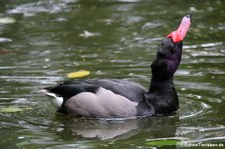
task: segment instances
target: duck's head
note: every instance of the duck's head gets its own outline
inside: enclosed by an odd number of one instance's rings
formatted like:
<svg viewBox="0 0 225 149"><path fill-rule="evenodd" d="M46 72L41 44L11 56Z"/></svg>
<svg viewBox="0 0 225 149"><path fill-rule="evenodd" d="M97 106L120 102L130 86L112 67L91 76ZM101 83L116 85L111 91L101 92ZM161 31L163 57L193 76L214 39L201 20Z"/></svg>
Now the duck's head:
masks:
<svg viewBox="0 0 225 149"><path fill-rule="evenodd" d="M162 42L159 49L158 49L156 57L151 66L153 78L159 80L165 80L169 78L172 78L174 74L178 67L181 60L182 54L182 42L185 37L187 32L189 28L191 23L191 19L190 15L187 15L186 17L185 15L180 24L180 25L177 30L170 33Z"/></svg>

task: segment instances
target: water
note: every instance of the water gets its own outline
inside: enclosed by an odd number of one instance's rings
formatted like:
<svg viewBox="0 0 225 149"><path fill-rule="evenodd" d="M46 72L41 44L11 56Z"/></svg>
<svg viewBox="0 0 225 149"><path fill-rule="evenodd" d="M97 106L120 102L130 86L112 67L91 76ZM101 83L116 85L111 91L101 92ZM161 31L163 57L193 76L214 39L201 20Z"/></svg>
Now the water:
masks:
<svg viewBox="0 0 225 149"><path fill-rule="evenodd" d="M204 147L204 145L211 145L224 146L225 138L224 112L225 102L225 66L225 21L225 5L222 0L208 1L190 1L122 0L89 1L67 0L47 0L34 1L21 0L19 1L0 1L0 107L0 144L2 148L138 148L181 148L189 146L196 147ZM90 71L91 75L84 78L112 78L125 79L138 82L147 87L151 76L149 67L155 55L157 48L164 37L177 27L182 17L187 14L192 14L193 22L190 30L184 42L184 46L182 62L174 78L180 101L180 110L171 116L124 120L100 120L71 118L56 113L44 96L38 93L38 89L44 86L53 85L65 79L67 73L85 69Z"/></svg>

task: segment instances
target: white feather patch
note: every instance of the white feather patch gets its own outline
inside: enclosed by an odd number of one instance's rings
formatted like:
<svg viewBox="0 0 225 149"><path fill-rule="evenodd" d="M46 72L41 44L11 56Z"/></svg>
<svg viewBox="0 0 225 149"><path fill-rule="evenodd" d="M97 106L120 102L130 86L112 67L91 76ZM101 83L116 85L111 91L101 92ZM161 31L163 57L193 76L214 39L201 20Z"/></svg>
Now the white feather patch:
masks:
<svg viewBox="0 0 225 149"><path fill-rule="evenodd" d="M40 90L40 92L44 94L48 97L48 99L53 106L57 109L59 109L61 106L63 102L63 97L60 97L53 93L51 93L44 89Z"/></svg>

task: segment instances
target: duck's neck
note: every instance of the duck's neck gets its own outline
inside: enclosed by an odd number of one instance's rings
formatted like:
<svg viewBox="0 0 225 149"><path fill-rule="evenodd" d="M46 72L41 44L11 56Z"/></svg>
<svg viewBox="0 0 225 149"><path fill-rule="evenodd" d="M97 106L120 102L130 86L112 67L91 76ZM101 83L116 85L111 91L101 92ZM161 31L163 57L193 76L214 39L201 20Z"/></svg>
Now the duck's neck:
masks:
<svg viewBox="0 0 225 149"><path fill-rule="evenodd" d="M147 104L151 106L151 108L153 104L155 114L166 114L171 113L175 111L179 108L179 102L176 90L174 86L173 79L172 77L164 80L158 80L153 77L150 84L149 90L146 96L147 97L146 100Z"/></svg>
<svg viewBox="0 0 225 149"><path fill-rule="evenodd" d="M163 93L167 92L167 91L172 89L173 87L174 89L173 77L168 78L164 80L161 80L153 76L151 80L150 86L149 88L149 92L153 93L154 92L158 92L158 93L162 92Z"/></svg>

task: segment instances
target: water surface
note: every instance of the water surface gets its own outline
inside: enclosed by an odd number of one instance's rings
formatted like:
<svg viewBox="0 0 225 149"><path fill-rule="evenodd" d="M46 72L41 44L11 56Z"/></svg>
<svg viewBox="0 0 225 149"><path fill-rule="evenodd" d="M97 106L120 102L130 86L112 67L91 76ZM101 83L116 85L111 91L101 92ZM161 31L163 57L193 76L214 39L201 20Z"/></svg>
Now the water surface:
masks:
<svg viewBox="0 0 225 149"><path fill-rule="evenodd" d="M149 0L107 0L103 1L73 0L21 0L19 1L0 1L0 112L0 145L4 148L122 148L145 148L158 147L182 148L186 145L210 143L214 145L224 145L225 137L224 112L225 102L225 38L225 5L222 0L190 1L179 1L169 0L165 1ZM184 42L183 56L181 64L174 79L180 100L180 110L171 116L165 116L148 118L124 120L92 120L73 118L58 114L42 94L38 94L38 89L44 86L53 85L65 79L67 73L85 69L92 73L84 78L110 78L125 79L138 82L148 87L151 76L150 65L163 38L178 26L181 18L187 14L192 14L193 22L190 30Z"/></svg>

